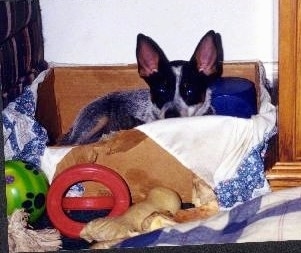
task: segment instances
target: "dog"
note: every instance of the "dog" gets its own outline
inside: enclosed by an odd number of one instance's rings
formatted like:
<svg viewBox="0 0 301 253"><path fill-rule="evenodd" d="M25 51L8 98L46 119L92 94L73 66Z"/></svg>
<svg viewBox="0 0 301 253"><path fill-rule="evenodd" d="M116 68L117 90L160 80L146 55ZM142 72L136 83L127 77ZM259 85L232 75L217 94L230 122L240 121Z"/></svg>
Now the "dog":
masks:
<svg viewBox="0 0 301 253"><path fill-rule="evenodd" d="M68 133L63 136L59 142L60 145L86 144L96 142L105 134L116 131L130 129L142 124L161 119L176 117L184 117L199 116L213 113L213 109L211 105L211 95L210 84L220 77L222 71L220 43L220 35L211 30L202 37L189 61L179 60L173 61L169 61L163 51L153 39L142 34L137 35L136 55L139 76L148 84L149 89L139 89L130 91L114 92L93 101L80 111Z"/></svg>

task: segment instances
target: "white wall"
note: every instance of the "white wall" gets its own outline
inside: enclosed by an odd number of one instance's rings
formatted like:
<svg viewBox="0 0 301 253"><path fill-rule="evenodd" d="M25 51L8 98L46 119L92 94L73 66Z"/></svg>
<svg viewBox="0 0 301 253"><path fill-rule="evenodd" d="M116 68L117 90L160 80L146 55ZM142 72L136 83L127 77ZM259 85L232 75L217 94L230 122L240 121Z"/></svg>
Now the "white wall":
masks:
<svg viewBox="0 0 301 253"><path fill-rule="evenodd" d="M277 0L122 0L40 0L42 12L45 43L45 57L47 61L61 63L92 64L106 64L135 63L136 34L141 32L152 37L163 49L170 60L179 59L189 59L201 37L211 28L222 34L225 60L250 60L259 59L266 63L277 61L277 18Z"/></svg>

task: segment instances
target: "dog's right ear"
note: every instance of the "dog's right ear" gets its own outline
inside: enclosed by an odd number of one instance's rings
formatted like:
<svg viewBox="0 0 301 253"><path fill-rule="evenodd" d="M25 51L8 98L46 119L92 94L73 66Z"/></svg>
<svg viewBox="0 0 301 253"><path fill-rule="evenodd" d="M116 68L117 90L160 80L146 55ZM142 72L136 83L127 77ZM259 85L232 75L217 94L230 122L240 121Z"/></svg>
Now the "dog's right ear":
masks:
<svg viewBox="0 0 301 253"><path fill-rule="evenodd" d="M196 48L194 53L191 59L191 62L193 62L199 72L203 72L204 74L208 76L215 73L220 72L218 71L220 56L219 47L221 47L220 36L217 32L216 34L213 30L210 30L210 31L206 33L200 41Z"/></svg>
<svg viewBox="0 0 301 253"><path fill-rule="evenodd" d="M136 55L139 75L142 77L147 77L154 73L159 71L160 64L164 61L168 62L168 61L160 47L149 37L142 34L138 34L137 38Z"/></svg>

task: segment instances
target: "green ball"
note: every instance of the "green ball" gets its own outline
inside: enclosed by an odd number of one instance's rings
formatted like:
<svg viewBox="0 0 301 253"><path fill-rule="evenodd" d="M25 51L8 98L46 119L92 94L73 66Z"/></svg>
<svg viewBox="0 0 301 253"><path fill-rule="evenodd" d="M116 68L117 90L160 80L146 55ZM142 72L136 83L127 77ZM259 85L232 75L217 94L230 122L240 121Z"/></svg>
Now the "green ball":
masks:
<svg viewBox="0 0 301 253"><path fill-rule="evenodd" d="M5 171L6 187L7 209L7 213L8 215L12 214L15 209L24 208L26 212L30 214L29 219L29 223L34 223L43 213L45 209L46 201L46 195L49 188L49 184L46 176L42 170L36 167L31 164L18 160L10 160L5 162Z"/></svg>

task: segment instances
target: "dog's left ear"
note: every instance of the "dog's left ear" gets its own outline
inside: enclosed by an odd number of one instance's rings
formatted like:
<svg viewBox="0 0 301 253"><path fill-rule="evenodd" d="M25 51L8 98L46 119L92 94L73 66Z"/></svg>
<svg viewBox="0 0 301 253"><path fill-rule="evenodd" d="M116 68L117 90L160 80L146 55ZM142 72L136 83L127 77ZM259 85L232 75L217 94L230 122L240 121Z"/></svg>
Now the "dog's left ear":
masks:
<svg viewBox="0 0 301 253"><path fill-rule="evenodd" d="M137 39L136 53L138 68L139 75L142 77L147 77L156 72L160 71L159 67L163 65L168 62L168 60L162 50L157 44L155 41L154 41L149 37L142 34L138 34Z"/></svg>
<svg viewBox="0 0 301 253"><path fill-rule="evenodd" d="M191 59L191 62L196 65L196 67L199 72L203 72L204 74L208 76L217 72L218 56L217 40L219 35L217 34L212 30L210 30L210 31L206 33L200 41L196 48L194 53Z"/></svg>

